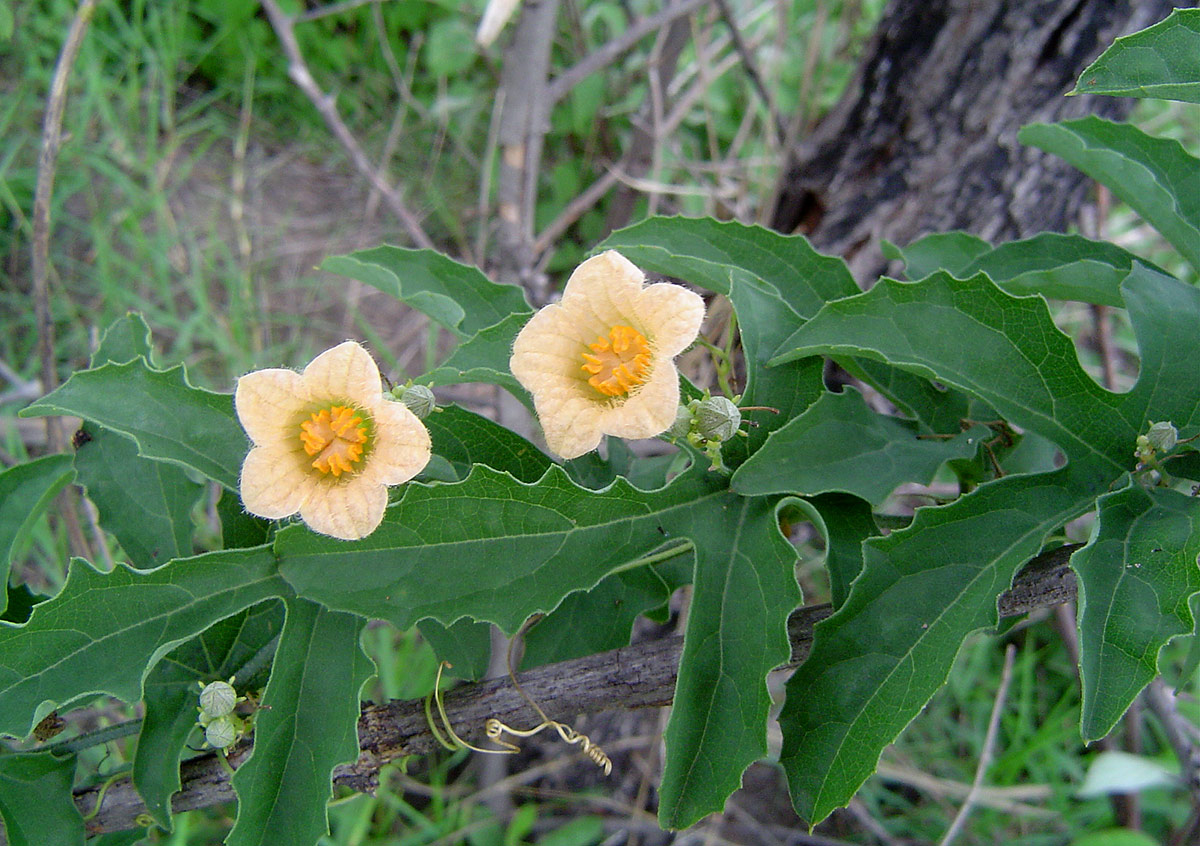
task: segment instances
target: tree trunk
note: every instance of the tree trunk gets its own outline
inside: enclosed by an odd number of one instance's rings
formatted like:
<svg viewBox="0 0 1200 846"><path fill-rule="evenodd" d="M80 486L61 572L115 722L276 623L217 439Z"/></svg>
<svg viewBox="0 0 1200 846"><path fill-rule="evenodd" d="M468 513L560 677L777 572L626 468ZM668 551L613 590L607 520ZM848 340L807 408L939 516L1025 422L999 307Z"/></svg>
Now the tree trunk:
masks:
<svg viewBox="0 0 1200 846"><path fill-rule="evenodd" d="M860 282L869 281L887 269L880 245L883 238L903 246L927 233L963 229L992 241L1026 237L1042 230L1063 231L1074 223L1090 192L1090 180L1059 159L1018 143L1017 132L1026 123L1064 120L1092 113L1115 119L1125 118L1134 102L1128 98L1064 97L1084 68L1118 36L1147 26L1169 14L1170 4L1156 0L894 0L868 45L857 73L837 106L791 151L777 193L771 224L777 231L805 233L819 250L845 256Z"/></svg>

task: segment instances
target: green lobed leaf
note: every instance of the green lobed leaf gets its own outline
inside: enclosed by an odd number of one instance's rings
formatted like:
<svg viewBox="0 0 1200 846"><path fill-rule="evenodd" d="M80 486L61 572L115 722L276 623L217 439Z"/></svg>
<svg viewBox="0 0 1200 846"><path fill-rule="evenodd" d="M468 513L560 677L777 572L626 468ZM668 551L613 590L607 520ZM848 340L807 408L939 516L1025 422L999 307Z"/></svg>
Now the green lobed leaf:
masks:
<svg viewBox="0 0 1200 846"><path fill-rule="evenodd" d="M442 364L422 376L419 381L437 386L442 385L479 382L498 385L530 407L531 401L528 394L511 374L508 364L515 338L529 318L528 312L509 315L499 322L480 331L457 346Z"/></svg>
<svg viewBox="0 0 1200 846"><path fill-rule="evenodd" d="M0 473L0 573L3 577L3 584L7 586L13 554L33 526L60 491L74 479L74 471L70 455L51 455L12 467ZM0 596L0 613L7 607L7 594Z"/></svg>
<svg viewBox="0 0 1200 846"><path fill-rule="evenodd" d="M1141 373L1133 391L1118 396L1102 390L1083 374L1069 342L1054 326L1041 299L1011 298L981 276L960 282L940 273L914 285L885 281L868 293L831 303L789 341L790 355L818 352L876 356L960 388L994 405L1006 418L1059 443L1069 459L1066 467L1049 473L1006 477L986 484L946 507L920 509L910 528L864 543L864 567L839 611L817 627L813 651L788 684L788 698L780 718L784 732L783 763L798 812L815 822L846 801L874 768L880 752L918 712L947 675L959 646L969 632L996 623L996 596L1009 585L1017 567L1038 551L1046 535L1087 509L1131 468L1134 439L1147 420L1170 419L1185 433L1200 431L1200 411L1194 394L1194 363L1200 355L1200 291L1138 265L1121 287L1141 353Z"/></svg>
<svg viewBox="0 0 1200 846"><path fill-rule="evenodd" d="M869 408L859 391L849 388L839 394L826 393L808 409L771 434L764 445L734 473L730 487L745 496L791 493L806 495L833 492L850 493L874 505L880 505L900 483L913 482L927 484L946 460L972 457L991 433L986 426L977 425L948 438L923 438L913 422L880 414Z"/></svg>
<svg viewBox="0 0 1200 846"><path fill-rule="evenodd" d="M241 463L250 445L234 414L232 395L215 393L190 385L182 365L164 371L150 368L142 358L123 364L110 364L73 374L61 387L21 411L19 416L74 415L134 439L140 456L190 468L231 490L236 490Z"/></svg>
<svg viewBox="0 0 1200 846"><path fill-rule="evenodd" d="M608 575L639 566L650 553L687 549L679 542L692 540L697 558L693 610L673 711L661 817L675 826L719 809L747 765L765 753L767 708L766 674L787 656L786 617L799 599L793 573L794 552L779 533L774 503L764 498L744 500L725 491L723 478L696 466L658 491L640 491L620 478L604 490L592 492L573 484L562 469L553 465L535 486L479 464L462 483L409 485L372 536L349 544L317 536L298 526L280 530L275 540L283 574L301 595L336 609L388 620L402 628L428 616L449 624L463 617L493 622L511 634L533 613L553 611L569 593L592 588Z"/></svg>
<svg viewBox="0 0 1200 846"><path fill-rule="evenodd" d="M940 271L916 284L885 279L864 294L830 303L822 313L789 338L776 362L815 352L883 359L959 389L987 403L1010 422L1053 441L1073 459L1096 458L1116 475L1131 467L1129 430L1136 424L1117 413L1123 399L1103 389L1082 370L1071 340L1055 327L1042 298L1013 298L982 274L961 281Z"/></svg>
<svg viewBox="0 0 1200 846"><path fill-rule="evenodd" d="M172 559L193 555L192 510L204 491L204 486L191 480L179 466L147 459L139 455L136 443L127 437L85 422L82 430L90 437L76 451L74 462L78 480L97 509L101 526L114 535L135 568L150 569Z"/></svg>
<svg viewBox="0 0 1200 846"><path fill-rule="evenodd" d="M1200 271L1200 161L1186 152L1179 142L1150 136L1130 124L1109 122L1093 115L1081 119L1054 124L1031 124L1021 129L1018 135L1020 141L1056 155L1103 184L1136 211L1176 248L1191 265Z"/></svg>
<svg viewBox="0 0 1200 846"><path fill-rule="evenodd" d="M449 662L452 666L447 669L447 674L463 679L475 681L484 677L488 671L491 654L491 624L463 618L448 627L432 617L418 622L419 633L432 647L438 659Z"/></svg>
<svg viewBox="0 0 1200 846"><path fill-rule="evenodd" d="M1091 646L1080 655L1083 696L1082 731L1085 741L1106 736L1134 698L1158 673L1158 651L1173 637L1192 632L1195 625L1188 599L1200 590L1200 500L1168 489L1144 489L1133 483L1123 489L1101 497L1096 529L1088 544L1071 557L1080 581L1079 639Z"/></svg>
<svg viewBox="0 0 1200 846"><path fill-rule="evenodd" d="M371 285L422 312L452 332L461 340L465 340L513 315L531 313L522 288L514 285L503 285L492 282L478 269L458 262L433 250L384 246L326 258L321 265L322 269L350 277Z"/></svg>
<svg viewBox="0 0 1200 846"><path fill-rule="evenodd" d="M1069 300L1119 307L1124 306L1119 287L1137 262L1147 262L1108 242L1090 240L1080 236L1054 233L1041 233L1031 238L1003 244L981 255L955 275L965 278L979 272L985 273L1004 290L1015 296L1039 294L1047 298Z"/></svg>
<svg viewBox="0 0 1200 846"><path fill-rule="evenodd" d="M765 676L791 656L786 620L802 599L794 574L795 550L779 531L779 502L761 498L746 499L728 493L720 502L724 522L699 516L686 531L696 545L696 573L675 694L665 737L667 754L659 795L659 823L665 828L686 828L708 814L721 811L728 796L740 786L744 769L767 754L766 720L772 703Z"/></svg>
<svg viewBox="0 0 1200 846"><path fill-rule="evenodd" d="M75 755L59 757L49 752L21 752L0 755L0 812L10 846L43 846L48 843L57 846L83 846L85 839L84 822L73 800L72 789L76 766Z"/></svg>
<svg viewBox="0 0 1200 846"><path fill-rule="evenodd" d="M1139 433L1151 421L1169 420L1176 425L1183 439L1200 433L1200 403L1196 402L1195 365L1200 358L1200 334L1195 331L1200 322L1200 289L1137 265L1121 288L1136 338L1141 359L1138 380L1133 389L1122 396L1124 418L1130 421Z"/></svg>
<svg viewBox="0 0 1200 846"><path fill-rule="evenodd" d="M811 654L787 683L787 698L779 719L785 738L780 758L798 814L814 823L846 803L875 768L881 752L915 716L946 679L962 641L972 631L996 624L996 597L1009 586L1018 568L1038 551L1046 535L1085 510L1101 489L1095 482L1072 485L1072 467L1049 474L1003 478L983 486L945 507L919 509L910 528L863 543L864 565L838 612L817 626Z"/></svg>
<svg viewBox="0 0 1200 846"><path fill-rule="evenodd" d="M840 493L829 493L817 496L804 503L804 510L813 520L825 541L825 566L828 572L830 583L831 603L836 610L843 604L853 581L861 571L863 564L862 543L869 538L880 534L870 504L856 496Z"/></svg>
<svg viewBox="0 0 1200 846"><path fill-rule="evenodd" d="M385 619L403 629L428 616L449 624L464 616L495 623L511 635L530 614L552 611L568 593L593 588L602 578L649 553L688 537L677 529L692 511L710 509L722 491L721 481L695 469L659 491L643 492L620 479L604 491L592 492L575 485L556 464L535 484L523 484L508 474L477 464L462 483L407 484L400 500L389 507L379 528L367 538L349 543L314 534L298 524L279 530L275 543L282 575L305 598L367 617Z"/></svg>
<svg viewBox="0 0 1200 846"><path fill-rule="evenodd" d="M885 241L883 245L883 254L890 260L899 260L905 264L905 277L911 280L918 280L942 269L956 276L964 275L963 271L980 256L989 252L992 248L990 243L972 234L960 231L928 234L906 246L900 247Z"/></svg>
<svg viewBox="0 0 1200 846"><path fill-rule="evenodd" d="M528 668L594 654L628 645L634 622L639 615L664 605L670 596L671 587L651 565L613 574L603 579L593 589L568 595L557 608L526 633L522 667Z"/></svg>
<svg viewBox="0 0 1200 846"><path fill-rule="evenodd" d="M540 478L552 463L549 457L528 440L487 418L457 406L444 406L440 413L433 413L423 421L431 436L433 453L449 461L460 479L466 476L474 464L484 464L494 469L509 472L520 481L533 482Z"/></svg>
<svg viewBox="0 0 1200 846"><path fill-rule="evenodd" d="M359 693L374 669L358 643L365 621L357 616L335 612L303 599L287 600L287 614L269 682L255 721L253 753L238 769L232 780L239 802L237 822L226 841L231 846L290 844L314 844L329 833L327 805L332 793L331 775L335 765L355 759L359 752L357 725L360 712Z"/></svg>
<svg viewBox="0 0 1200 846"><path fill-rule="evenodd" d="M143 358L153 366L153 350L151 342L151 332L141 314L130 312L109 325L102 336L99 344L91 357L91 367L97 367L107 363L126 363L138 358Z"/></svg>
<svg viewBox="0 0 1200 846"><path fill-rule="evenodd" d="M90 694L108 694L132 703L142 697L142 682L148 669L168 650L207 629L211 624L265 599L288 595L291 591L278 575L269 549L260 549L223 551L173 561L153 571L137 571L120 564L110 573L100 573L84 560L73 558L65 585L57 596L36 606L26 625L0 624L0 732L23 738L44 715Z"/></svg>
<svg viewBox="0 0 1200 846"><path fill-rule="evenodd" d="M859 289L842 259L820 254L801 235L783 235L763 227L709 218L657 217L648 219L613 233L597 249L616 249L644 270L681 278L719 293L729 294L730 268L739 268L768 284L789 310L804 319L812 316L827 301L856 293Z"/></svg>
<svg viewBox="0 0 1200 846"><path fill-rule="evenodd" d="M250 680L238 675L280 632L283 620L281 603L268 601L218 621L198 636L169 652L149 673L144 682L145 715L138 738L137 753L133 763L132 780L155 822L168 831L172 830L170 798L181 786L179 762L189 738L197 728L198 682L227 681L233 676L240 693Z"/></svg>
<svg viewBox="0 0 1200 846"><path fill-rule="evenodd" d="M1200 104L1200 9L1177 9L1164 20L1146 29L1117 39L1081 75L1073 94L1096 94L1170 99Z"/></svg>

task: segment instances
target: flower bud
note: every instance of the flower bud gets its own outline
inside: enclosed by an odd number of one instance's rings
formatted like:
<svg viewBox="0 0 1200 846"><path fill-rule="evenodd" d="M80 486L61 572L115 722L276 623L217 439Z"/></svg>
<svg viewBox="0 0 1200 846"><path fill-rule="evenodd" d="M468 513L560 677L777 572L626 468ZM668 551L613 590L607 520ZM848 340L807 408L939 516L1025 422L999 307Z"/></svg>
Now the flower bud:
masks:
<svg viewBox="0 0 1200 846"><path fill-rule="evenodd" d="M680 406L677 410L675 421L664 433L667 437L674 439L683 438L689 434L694 417L691 409L687 406Z"/></svg>
<svg viewBox="0 0 1200 846"><path fill-rule="evenodd" d="M199 697L200 708L211 719L221 718L232 713L237 702L237 693L229 683L222 681L215 681L202 687Z"/></svg>
<svg viewBox="0 0 1200 846"><path fill-rule="evenodd" d="M225 749L232 745L236 742L239 732L238 726L230 714L213 720L205 726L205 738L208 745L217 749Z"/></svg>
<svg viewBox="0 0 1200 846"><path fill-rule="evenodd" d="M741 423L741 412L727 397L714 396L697 403L694 413L697 429L702 436L711 441L725 442L736 434Z"/></svg>
<svg viewBox="0 0 1200 846"><path fill-rule="evenodd" d="M436 400L433 392L428 386L415 384L402 388L398 388L393 391L393 395L397 397L418 419L425 419L436 407Z"/></svg>
<svg viewBox="0 0 1200 846"><path fill-rule="evenodd" d="M1174 448L1178 441L1178 432L1170 421L1162 421L1151 425L1146 437L1151 447L1160 452L1168 452Z"/></svg>

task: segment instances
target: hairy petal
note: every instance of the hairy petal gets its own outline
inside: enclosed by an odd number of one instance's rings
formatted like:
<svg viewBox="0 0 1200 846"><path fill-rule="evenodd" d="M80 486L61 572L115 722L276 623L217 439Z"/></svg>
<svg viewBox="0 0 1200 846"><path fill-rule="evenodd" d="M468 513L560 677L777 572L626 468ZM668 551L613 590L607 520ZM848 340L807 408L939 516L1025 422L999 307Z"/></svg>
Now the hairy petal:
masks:
<svg viewBox="0 0 1200 846"><path fill-rule="evenodd" d="M666 283L657 283L646 288L638 295L636 306L639 315L645 325L652 328L652 342L656 351L662 355L672 357L679 354L695 340L705 313L704 301L700 296L678 285Z"/></svg>
<svg viewBox="0 0 1200 846"><path fill-rule="evenodd" d="M283 369L264 369L242 376L237 383L234 399L236 412L243 427L253 442L260 445L271 443L286 438L297 412L309 400L303 377L294 371Z"/></svg>
<svg viewBox="0 0 1200 846"><path fill-rule="evenodd" d="M431 440L428 432L422 423L409 409L399 402L383 401L371 410L375 427L375 441L366 467L361 477L364 481L384 485L400 484L411 479L425 467L431 457Z"/></svg>
<svg viewBox="0 0 1200 846"><path fill-rule="evenodd" d="M677 370L671 361L667 360L660 363L647 383L622 404L607 411L602 420L601 427L604 433L618 437L634 439L655 437L665 431L674 423L679 402L679 387Z"/></svg>
<svg viewBox="0 0 1200 846"><path fill-rule="evenodd" d="M280 519L296 514L314 492L315 486L310 476L303 468L300 458L295 451L281 444L252 448L243 463L240 481L240 494L246 510L255 515L269 519Z"/></svg>
<svg viewBox="0 0 1200 846"><path fill-rule="evenodd" d="M387 503L387 487L359 477L350 481L332 485L323 485L319 495L310 497L301 507L300 514L304 522L314 531L345 540L355 540L365 537L375 530L381 522Z"/></svg>
<svg viewBox="0 0 1200 846"><path fill-rule="evenodd" d="M347 341L320 354L304 370L303 377L310 396L333 399L344 398L365 407L369 406L378 401L382 393L382 383L377 366L368 352L360 345L352 341Z"/></svg>

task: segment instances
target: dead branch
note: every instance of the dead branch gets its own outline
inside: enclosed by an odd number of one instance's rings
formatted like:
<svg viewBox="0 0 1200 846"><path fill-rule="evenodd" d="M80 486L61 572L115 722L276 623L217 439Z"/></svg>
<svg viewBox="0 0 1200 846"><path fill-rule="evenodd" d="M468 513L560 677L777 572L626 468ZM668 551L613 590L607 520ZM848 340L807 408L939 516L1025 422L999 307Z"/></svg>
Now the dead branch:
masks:
<svg viewBox="0 0 1200 846"><path fill-rule="evenodd" d="M549 106L555 104L586 77L606 67L643 38L681 17L710 2L710 0L681 0L681 2L668 6L656 14L636 22L626 31L591 53L575 65L556 76L545 89Z"/></svg>
<svg viewBox="0 0 1200 846"><path fill-rule="evenodd" d="M276 0L262 0L262 4L287 56L289 76L309 99L325 121L331 131L348 153L355 167L379 193L418 247L433 248L433 243L423 229L417 217L407 206L398 190L387 182L372 164L352 133L341 118L336 106L336 97L324 92L315 81L304 59L294 32L295 24L301 19L285 14ZM350 9L351 4L340 4Z"/></svg>
<svg viewBox="0 0 1200 846"><path fill-rule="evenodd" d="M501 81L497 96L497 135L500 151L497 185L497 249L489 264L499 282L524 286L535 306L545 303L548 293L547 283L534 271L533 224L539 170L551 103L547 91L551 47L559 5L558 0L527 0L523 3L513 36L505 49Z"/></svg>

